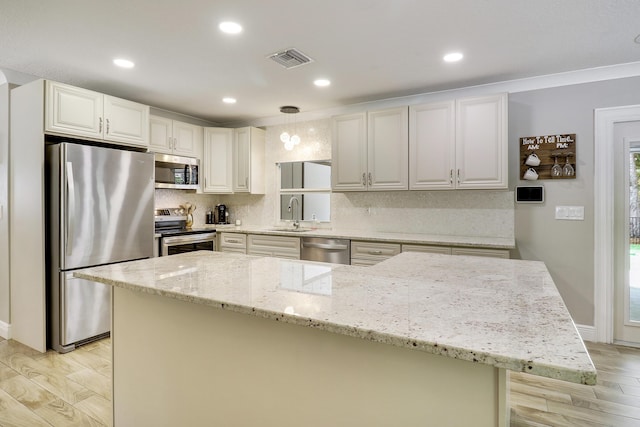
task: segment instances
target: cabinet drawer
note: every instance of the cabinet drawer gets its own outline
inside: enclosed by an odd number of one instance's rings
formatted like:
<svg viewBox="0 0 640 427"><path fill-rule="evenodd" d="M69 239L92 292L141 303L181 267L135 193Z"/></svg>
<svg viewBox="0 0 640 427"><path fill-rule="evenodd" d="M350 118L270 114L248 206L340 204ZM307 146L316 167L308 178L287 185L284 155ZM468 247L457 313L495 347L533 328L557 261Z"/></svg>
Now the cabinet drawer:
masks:
<svg viewBox="0 0 640 427"><path fill-rule="evenodd" d="M385 243L361 241L351 241L351 265L372 265L398 254L401 252L401 245L397 243Z"/></svg>
<svg viewBox="0 0 640 427"><path fill-rule="evenodd" d="M450 255L452 252L451 248L446 246L421 245L409 244L402 244L402 252L415 252L430 253L445 254Z"/></svg>
<svg viewBox="0 0 640 427"><path fill-rule="evenodd" d="M283 258L298 259L300 258L300 238L296 237L263 235L247 235L247 253L253 255L258 255L279 257Z"/></svg>
<svg viewBox="0 0 640 427"><path fill-rule="evenodd" d="M495 249L473 248L452 248L451 251L452 255L460 255L479 256L510 259L509 250L504 249Z"/></svg>
<svg viewBox="0 0 640 427"><path fill-rule="evenodd" d="M247 235L240 233L234 233L224 232L220 234L220 242L219 247L221 252L227 252L246 253L246 249Z"/></svg>

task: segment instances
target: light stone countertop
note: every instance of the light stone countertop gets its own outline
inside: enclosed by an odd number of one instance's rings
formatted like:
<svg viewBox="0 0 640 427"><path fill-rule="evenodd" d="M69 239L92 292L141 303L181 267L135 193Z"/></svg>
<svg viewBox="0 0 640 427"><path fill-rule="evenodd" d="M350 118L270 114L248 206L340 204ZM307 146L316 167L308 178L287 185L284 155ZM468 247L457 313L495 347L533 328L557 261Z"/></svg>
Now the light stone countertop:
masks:
<svg viewBox="0 0 640 427"><path fill-rule="evenodd" d="M259 234L280 235L300 237L321 237L340 238L354 240L363 240L412 244L419 244L439 246L451 246L476 247L498 249L512 249L516 247L514 238L498 237L468 236L440 235L416 233L406 233L358 230L346 230L319 228L301 232L295 231L285 231L280 226L254 226L216 225L205 225L203 229L214 229L218 232L235 232L251 234Z"/></svg>
<svg viewBox="0 0 640 427"><path fill-rule="evenodd" d="M132 290L164 296L388 344L445 356L582 384L596 384L596 370L577 330L543 262L405 252L372 267L361 267L203 251L85 269L75 272L74 276Z"/></svg>

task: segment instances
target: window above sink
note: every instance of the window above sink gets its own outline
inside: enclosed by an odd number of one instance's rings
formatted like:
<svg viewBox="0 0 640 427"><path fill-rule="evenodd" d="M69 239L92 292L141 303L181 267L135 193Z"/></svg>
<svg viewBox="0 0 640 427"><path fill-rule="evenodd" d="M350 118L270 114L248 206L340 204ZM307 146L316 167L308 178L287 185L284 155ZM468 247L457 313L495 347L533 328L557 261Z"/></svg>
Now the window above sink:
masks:
<svg viewBox="0 0 640 427"><path fill-rule="evenodd" d="M330 221L331 169L331 160L313 160L311 161L285 162L275 164L278 166L280 210L279 220L290 220L297 218L302 221L309 221L314 220L325 222ZM293 203L291 209L298 212L289 211L289 204L292 197L298 198L298 203Z"/></svg>

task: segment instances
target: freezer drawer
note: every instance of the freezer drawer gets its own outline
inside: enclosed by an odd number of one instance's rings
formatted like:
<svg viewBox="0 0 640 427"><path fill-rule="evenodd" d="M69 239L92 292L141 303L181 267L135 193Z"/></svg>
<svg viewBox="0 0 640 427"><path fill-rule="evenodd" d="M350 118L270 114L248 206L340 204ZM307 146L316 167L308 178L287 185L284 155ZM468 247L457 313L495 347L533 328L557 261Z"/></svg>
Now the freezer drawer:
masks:
<svg viewBox="0 0 640 427"><path fill-rule="evenodd" d="M110 332L111 320L110 315L111 287L107 285L73 277L73 272L62 272L59 276L59 283L57 297L60 309L53 313L52 324L52 346L56 351L65 352L73 350L76 343L90 340ZM52 309L56 303L52 301Z"/></svg>

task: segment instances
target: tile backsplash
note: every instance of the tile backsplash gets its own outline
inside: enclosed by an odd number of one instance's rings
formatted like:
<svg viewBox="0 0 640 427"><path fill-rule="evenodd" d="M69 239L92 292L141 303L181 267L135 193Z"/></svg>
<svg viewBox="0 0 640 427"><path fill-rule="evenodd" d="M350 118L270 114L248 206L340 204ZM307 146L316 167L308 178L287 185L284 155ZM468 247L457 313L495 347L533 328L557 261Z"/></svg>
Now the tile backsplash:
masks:
<svg viewBox="0 0 640 427"><path fill-rule="evenodd" d="M509 191L471 190L453 190L449 191L412 191L331 193L331 222L320 226L338 229L418 233L442 235L493 237L513 238L514 234L514 193ZM194 214L194 227L204 225L207 209L223 202L229 207L231 221L239 219L246 225L269 226L276 224L279 212L276 182L277 162L305 160L322 160L331 158L331 136L330 119L298 123L296 131L301 136L301 143L291 151L285 150L279 136L286 126L271 126L266 128L265 173L265 195L240 194L236 195L208 195L176 190L156 190L156 208L175 207L186 202L194 203L197 208Z"/></svg>

